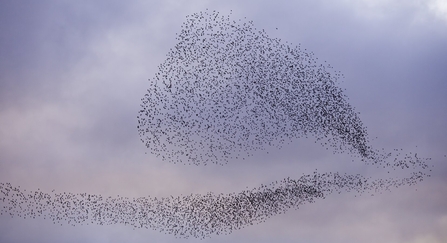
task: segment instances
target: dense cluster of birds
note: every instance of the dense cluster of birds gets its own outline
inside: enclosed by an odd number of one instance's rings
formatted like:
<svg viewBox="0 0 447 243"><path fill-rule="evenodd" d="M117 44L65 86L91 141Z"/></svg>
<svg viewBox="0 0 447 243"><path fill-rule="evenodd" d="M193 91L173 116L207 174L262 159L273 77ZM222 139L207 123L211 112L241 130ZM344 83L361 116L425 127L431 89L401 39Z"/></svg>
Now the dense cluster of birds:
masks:
<svg viewBox="0 0 447 243"><path fill-rule="evenodd" d="M330 70L330 66L319 63L312 53L268 36L264 30L257 30L251 21L236 21L215 11L205 11L188 16L178 36L178 42L169 52L151 82L147 93L142 100L142 108L138 115L138 129L142 140L150 151L161 159L175 163L202 165L210 163L224 164L230 161L241 161L257 151L272 147L281 147L294 139L305 137L319 142L336 153L348 153L367 164L393 169L400 168L408 170L408 176L404 178L368 178L358 174L318 173L303 175L298 179L287 178L281 181L237 193L196 195L160 198L150 197L133 198L113 197L104 198L99 195L87 194L28 192L8 183L0 183L1 214L26 218L45 217L59 224L124 224L139 228L149 228L183 237L207 237L213 234L226 234L246 226L262 222L272 216L314 201L335 192L354 191L359 194L377 192L404 185L412 185L427 177L427 159L419 158L418 154L380 151L369 146L368 134L359 117L337 84L341 74Z"/></svg>
<svg viewBox="0 0 447 243"><path fill-rule="evenodd" d="M235 230L263 222L270 217L307 203L313 203L316 199L324 198L332 192L355 191L360 194L366 192L388 190L393 186L412 185L423 179L423 173L413 173L412 177L401 179L380 179L372 180L359 175L350 175L335 173L315 173L303 176L297 180L289 178L274 183L238 193L224 194L209 193L204 195L196 194L185 196L159 198L153 197L128 198L124 197L109 197L105 198L100 195L82 193L78 194L66 193L45 193L39 190L27 192L8 183L0 183L0 199L4 206L0 209L0 213L13 217L32 218L40 217L51 219L55 224L82 225L96 224L100 225L123 224L138 228L152 229L186 238L190 237L205 238L213 234L219 235L228 234Z"/></svg>
<svg viewBox="0 0 447 243"><path fill-rule="evenodd" d="M281 147L295 138L312 137L326 147L332 147L333 153L346 152L359 156L367 162L380 165L389 155L373 150L368 144L368 134L360 119L337 84L341 74L337 72L330 72L331 66L318 63L313 53L269 37L264 30L259 31L253 26L253 22L235 21L216 12L202 12L188 16L177 38L179 42L169 52L166 59L159 67L142 102L138 118L140 138L153 154L169 162L200 165L210 163L225 164L229 161L240 161L252 155L254 151L262 150L269 146Z"/></svg>

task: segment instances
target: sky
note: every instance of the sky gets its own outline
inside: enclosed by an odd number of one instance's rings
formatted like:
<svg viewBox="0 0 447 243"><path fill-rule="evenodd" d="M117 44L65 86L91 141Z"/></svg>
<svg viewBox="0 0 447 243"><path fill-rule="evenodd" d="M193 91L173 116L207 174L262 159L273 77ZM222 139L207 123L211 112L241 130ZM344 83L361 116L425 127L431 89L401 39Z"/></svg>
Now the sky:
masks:
<svg viewBox="0 0 447 243"><path fill-rule="evenodd" d="M56 225L50 220L0 216L0 242L273 242L342 242L439 243L447 241L447 111L447 68L447 2L443 0L386 0L216 1L45 1L6 1L0 1L0 183L8 183L29 190L100 194L106 196L122 195L128 197L164 197L199 193L234 193L288 177L295 178L315 170L355 173L373 177L381 177L383 172L356 159L353 163L347 154L334 155L310 139L298 139L281 149L269 148L269 154L259 151L247 159L230 161L224 166L211 164L204 166L173 164L153 156L139 139L137 117L142 99L160 65L177 42L176 38L187 15L209 9L228 15L231 11L234 18L252 20L255 27L266 32L272 38L278 38L306 49L344 75L339 84L368 130L372 146L388 150L399 149L427 158L432 169L431 176L418 184L360 196L347 192L335 194L270 218L266 222L244 228L223 236L213 235L203 240L193 238L182 239L150 229L137 229L124 225ZM401 177L401 171L393 171L392 176Z"/></svg>

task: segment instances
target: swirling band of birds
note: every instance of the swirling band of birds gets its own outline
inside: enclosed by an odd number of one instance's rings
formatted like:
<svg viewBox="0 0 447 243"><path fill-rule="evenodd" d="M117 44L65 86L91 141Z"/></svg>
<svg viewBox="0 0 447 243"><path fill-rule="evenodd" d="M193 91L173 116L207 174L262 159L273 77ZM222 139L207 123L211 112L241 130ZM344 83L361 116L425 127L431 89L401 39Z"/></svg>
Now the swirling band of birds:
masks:
<svg viewBox="0 0 447 243"><path fill-rule="evenodd" d="M183 237L205 238L215 234L226 234L249 225L262 222L272 216L325 197L333 192L354 191L358 194L377 192L405 185L413 185L429 176L427 158L420 158L415 154L385 153L369 146L368 134L359 117L337 84L341 74L328 71L331 67L318 63L313 54L268 36L265 31L258 31L251 21L236 21L215 11L205 11L188 16L177 38L178 42L161 65L143 99L138 118L138 130L141 138L151 153L164 160L174 163L204 165L208 163L225 164L229 161L242 161L256 151L273 146L280 148L294 139L305 137L319 141L323 147L330 148L336 153L347 153L369 165L391 169L400 168L408 172L407 177L375 179L358 174L352 175L334 172L303 175L298 179L287 178L281 181L237 193L194 195L161 198L149 197L132 198L116 197L105 198L94 194L46 193L39 190L28 192L8 183L0 183L1 214L26 218L44 217L62 224L124 224L139 228L149 228Z"/></svg>

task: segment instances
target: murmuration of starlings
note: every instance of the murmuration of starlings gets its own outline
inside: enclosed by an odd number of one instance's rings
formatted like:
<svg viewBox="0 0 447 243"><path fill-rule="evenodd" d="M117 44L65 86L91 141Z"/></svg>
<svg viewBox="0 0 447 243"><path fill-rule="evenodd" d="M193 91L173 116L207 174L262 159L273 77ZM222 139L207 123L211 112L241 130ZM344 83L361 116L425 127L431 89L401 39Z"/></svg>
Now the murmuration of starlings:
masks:
<svg viewBox="0 0 447 243"><path fill-rule="evenodd" d="M275 38L270 38L264 30L257 30L251 21L235 20L218 12L208 10L187 16L177 37L178 42L168 53L165 61L161 64L154 78L150 79L148 91L143 98L138 117L138 130L141 139L151 153L163 160L175 163L197 165L235 163L253 155L254 152L271 147L280 147L299 138L313 139L336 153L346 153L368 165L392 169L401 169L408 172L406 177L376 179L358 174L350 174L334 172L304 174L297 179L288 178L237 193L223 194L213 193L161 198L151 197L130 198L122 197L104 197L100 195L83 193L74 194L24 190L7 183L0 183L0 213L5 216L29 218L41 217L51 220L56 224L71 225L98 224L102 225L119 224L156 230L184 238L192 237L205 238L213 235L228 234L238 229L263 222L270 217L326 197L334 192L353 191L356 195L376 193L396 187L415 184L429 176L427 158L420 158L414 153L386 152L371 147L366 128L342 91L337 85L342 74L331 70L329 65L320 64L312 53Z"/></svg>

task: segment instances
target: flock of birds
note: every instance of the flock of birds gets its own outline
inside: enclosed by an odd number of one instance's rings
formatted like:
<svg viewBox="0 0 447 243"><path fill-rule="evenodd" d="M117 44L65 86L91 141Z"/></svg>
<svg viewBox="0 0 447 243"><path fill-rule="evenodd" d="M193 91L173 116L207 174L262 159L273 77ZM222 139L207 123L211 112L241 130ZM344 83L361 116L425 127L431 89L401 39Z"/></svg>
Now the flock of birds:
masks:
<svg viewBox="0 0 447 243"><path fill-rule="evenodd" d="M229 234L235 230L263 222L272 216L283 213L292 208L296 209L303 204L312 203L317 199L324 198L332 192L354 191L360 194L364 192L377 191L405 185L413 185L423 178L423 173L414 173L411 177L402 179L378 179L374 180L358 175L350 175L335 173L315 173L303 176L296 180L289 178L253 189L231 194L220 194L208 193L204 195L196 194L185 196L159 198L153 197L128 198L124 197L104 197L100 195L81 193L76 194L68 193L45 193L39 190L27 192L8 183L0 183L0 196L3 207L0 212L6 216L28 218L34 218L38 217L51 220L56 224L62 225L67 224L72 226L93 224L104 225L118 224L129 225L135 228L143 228L156 230L185 238L191 237L204 238L214 235Z"/></svg>
<svg viewBox="0 0 447 243"><path fill-rule="evenodd" d="M359 194L377 192L405 185L413 185L428 176L426 159L420 158L415 154L385 153L369 146L368 134L360 119L337 84L342 74L330 71L330 66L319 63L313 54L267 35L265 31L256 30L251 21L236 21L215 11L205 11L188 16L178 36L178 43L170 51L151 82L147 93L142 100L142 107L138 116L138 128L141 139L152 153L162 159L174 163L201 165L212 163L224 165L229 161L242 161L255 152L273 146L279 148L295 139L305 137L313 138L336 153L348 153L367 164L392 169L401 168L410 172L406 178L374 179L357 174L323 173L314 172L296 179L287 178L281 181L237 193L194 195L161 198L149 197L132 198L118 197L106 197L92 194L46 193L39 190L28 192L8 183L0 183L0 213L14 217L32 218L39 217L48 218L59 224L124 224L139 228L149 228L183 237L205 238L215 234L228 234L237 229L264 221L272 216L314 201L335 192L354 191Z"/></svg>

